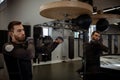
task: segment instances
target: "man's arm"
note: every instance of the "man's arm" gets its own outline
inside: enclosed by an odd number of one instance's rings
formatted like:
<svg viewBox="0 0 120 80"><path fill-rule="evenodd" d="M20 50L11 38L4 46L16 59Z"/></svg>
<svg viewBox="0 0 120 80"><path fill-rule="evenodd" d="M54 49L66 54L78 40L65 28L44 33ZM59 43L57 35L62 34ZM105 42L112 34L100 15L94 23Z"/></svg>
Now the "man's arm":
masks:
<svg viewBox="0 0 120 80"><path fill-rule="evenodd" d="M30 58L34 58L35 54L35 51L34 42L33 38L28 38L27 43L28 41L28 45L27 49L30 53L29 56Z"/></svg>
<svg viewBox="0 0 120 80"><path fill-rule="evenodd" d="M109 51L108 47L104 45L101 41L94 41L96 40L90 42L92 46L94 46L96 48L100 49L105 52L108 52Z"/></svg>
<svg viewBox="0 0 120 80"><path fill-rule="evenodd" d="M50 53L55 50L55 48L60 44L55 42L54 42L50 45L49 45L46 52L49 53Z"/></svg>

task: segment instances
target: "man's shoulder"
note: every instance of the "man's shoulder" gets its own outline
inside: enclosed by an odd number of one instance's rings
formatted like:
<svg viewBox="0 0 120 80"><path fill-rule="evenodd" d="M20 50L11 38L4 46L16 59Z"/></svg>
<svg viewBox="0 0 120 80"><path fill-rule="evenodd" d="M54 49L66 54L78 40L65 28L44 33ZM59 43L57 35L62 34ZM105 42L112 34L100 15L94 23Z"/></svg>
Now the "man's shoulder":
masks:
<svg viewBox="0 0 120 80"><path fill-rule="evenodd" d="M91 47L91 44L88 42L84 42L86 43L83 43L84 48Z"/></svg>
<svg viewBox="0 0 120 80"><path fill-rule="evenodd" d="M4 47L8 45L12 45L12 43L11 42L7 42L3 44L3 48Z"/></svg>
<svg viewBox="0 0 120 80"><path fill-rule="evenodd" d="M5 52L10 52L14 49L14 45L10 42L8 42L3 45L3 50L7 51Z"/></svg>

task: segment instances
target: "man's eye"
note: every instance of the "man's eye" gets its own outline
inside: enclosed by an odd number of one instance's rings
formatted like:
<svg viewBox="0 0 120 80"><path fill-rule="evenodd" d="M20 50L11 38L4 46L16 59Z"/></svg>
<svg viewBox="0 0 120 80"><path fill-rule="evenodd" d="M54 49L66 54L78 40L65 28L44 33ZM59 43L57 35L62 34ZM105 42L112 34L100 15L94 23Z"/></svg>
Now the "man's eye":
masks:
<svg viewBox="0 0 120 80"><path fill-rule="evenodd" d="M21 30L18 30L18 32L21 32Z"/></svg>

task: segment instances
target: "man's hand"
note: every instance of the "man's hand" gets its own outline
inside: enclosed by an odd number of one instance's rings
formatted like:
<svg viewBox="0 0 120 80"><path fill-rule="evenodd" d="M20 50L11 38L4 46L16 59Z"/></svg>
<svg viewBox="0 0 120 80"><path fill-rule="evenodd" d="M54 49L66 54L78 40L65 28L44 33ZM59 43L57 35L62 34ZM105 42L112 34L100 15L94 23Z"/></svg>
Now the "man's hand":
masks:
<svg viewBox="0 0 120 80"><path fill-rule="evenodd" d="M28 44L33 44L34 42L33 38L31 37L27 37L26 42L27 40Z"/></svg>

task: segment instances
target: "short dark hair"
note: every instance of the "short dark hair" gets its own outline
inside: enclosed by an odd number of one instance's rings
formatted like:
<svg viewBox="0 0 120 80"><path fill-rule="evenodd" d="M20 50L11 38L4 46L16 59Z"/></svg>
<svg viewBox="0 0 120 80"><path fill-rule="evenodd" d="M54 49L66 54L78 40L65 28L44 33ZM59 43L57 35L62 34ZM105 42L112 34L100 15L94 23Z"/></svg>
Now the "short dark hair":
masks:
<svg viewBox="0 0 120 80"><path fill-rule="evenodd" d="M59 35L56 39L56 40L59 39L63 41L65 40L60 36Z"/></svg>
<svg viewBox="0 0 120 80"><path fill-rule="evenodd" d="M99 33L100 35L100 31L93 31L91 35L91 36L95 34L95 33Z"/></svg>
<svg viewBox="0 0 120 80"><path fill-rule="evenodd" d="M9 31L13 30L15 25L19 25L23 23L19 21L11 21L8 25L8 31Z"/></svg>

